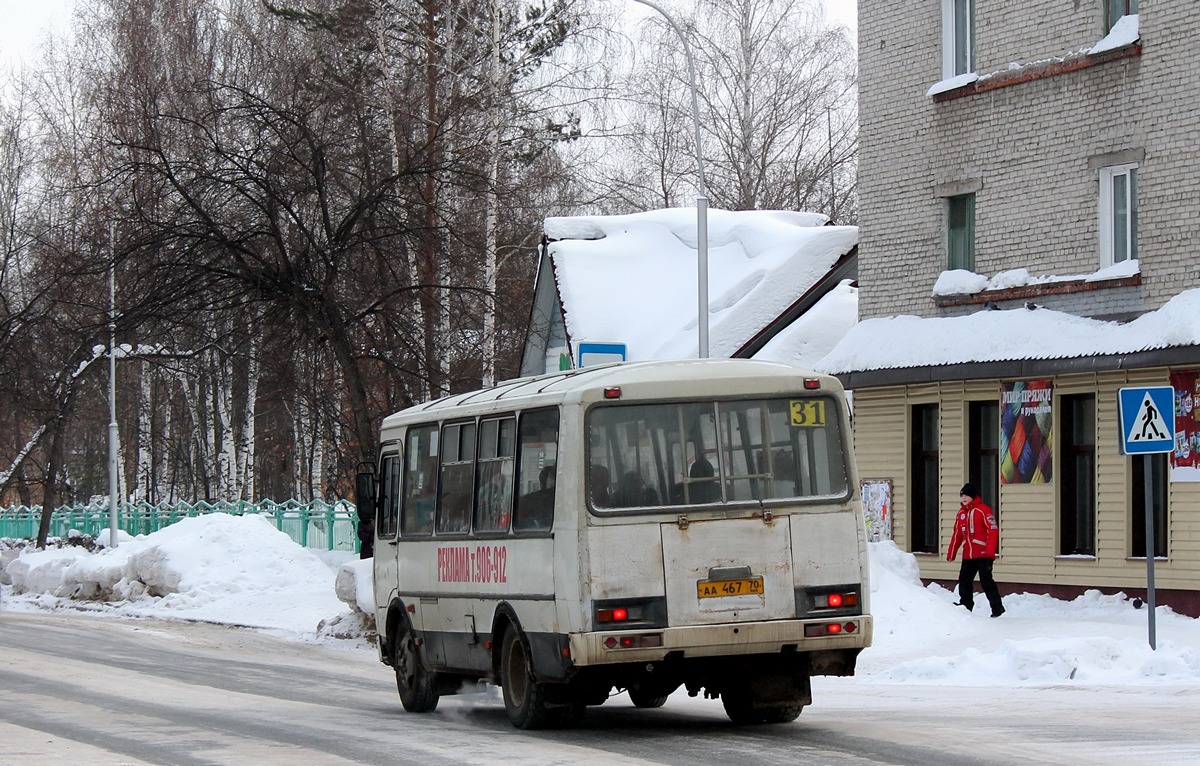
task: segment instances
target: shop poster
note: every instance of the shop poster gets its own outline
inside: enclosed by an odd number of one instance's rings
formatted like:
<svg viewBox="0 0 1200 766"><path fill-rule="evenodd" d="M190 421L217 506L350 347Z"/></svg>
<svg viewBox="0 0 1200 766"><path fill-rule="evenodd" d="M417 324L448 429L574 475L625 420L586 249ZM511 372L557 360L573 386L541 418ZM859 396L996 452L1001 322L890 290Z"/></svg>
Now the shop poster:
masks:
<svg viewBox="0 0 1200 766"><path fill-rule="evenodd" d="M1050 483L1052 476L1053 454L1052 423L1052 380L1007 381L1001 384L1001 437L1000 451L1002 484L1035 484Z"/></svg>
<svg viewBox="0 0 1200 766"><path fill-rule="evenodd" d="M860 487L860 496L866 524L868 542L877 542L893 539L892 518L892 482L888 480L862 480Z"/></svg>
<svg viewBox="0 0 1200 766"><path fill-rule="evenodd" d="M1175 448L1171 456L1170 478L1171 482L1200 482L1200 414L1196 410L1200 403L1200 372L1193 370L1172 372L1170 376L1170 383L1174 390L1175 410Z"/></svg>

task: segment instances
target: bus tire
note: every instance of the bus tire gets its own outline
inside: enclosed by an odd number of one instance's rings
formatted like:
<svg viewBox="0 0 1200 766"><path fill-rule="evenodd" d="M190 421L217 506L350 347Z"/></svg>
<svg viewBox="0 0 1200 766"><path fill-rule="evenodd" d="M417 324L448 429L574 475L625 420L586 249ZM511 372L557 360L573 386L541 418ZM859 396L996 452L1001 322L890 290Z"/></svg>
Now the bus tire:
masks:
<svg viewBox="0 0 1200 766"><path fill-rule="evenodd" d="M394 641L393 666L395 670L398 692L404 709L411 713L428 713L437 708L439 697L436 691L436 676L425 668L416 645L414 632L406 618L398 626L399 632Z"/></svg>
<svg viewBox="0 0 1200 766"><path fill-rule="evenodd" d="M505 632L501 655L500 678L506 712L514 727L525 730L538 729L555 722L547 705L544 687L534 680L531 659L527 645L516 628L511 628Z"/></svg>
<svg viewBox="0 0 1200 766"><path fill-rule="evenodd" d="M800 704L787 704L765 709L762 713L762 719L764 723L771 724L789 723L795 721L801 713L804 706Z"/></svg>
<svg viewBox="0 0 1200 766"><path fill-rule="evenodd" d="M721 695L723 707L730 721L738 725L748 725L764 723L763 710L754 708L752 699L746 695L732 695L727 692Z"/></svg>
<svg viewBox="0 0 1200 766"><path fill-rule="evenodd" d="M643 709L652 709L662 707L668 699L668 695L654 696L642 691L639 687L633 686L628 689L628 693L630 700L635 707Z"/></svg>

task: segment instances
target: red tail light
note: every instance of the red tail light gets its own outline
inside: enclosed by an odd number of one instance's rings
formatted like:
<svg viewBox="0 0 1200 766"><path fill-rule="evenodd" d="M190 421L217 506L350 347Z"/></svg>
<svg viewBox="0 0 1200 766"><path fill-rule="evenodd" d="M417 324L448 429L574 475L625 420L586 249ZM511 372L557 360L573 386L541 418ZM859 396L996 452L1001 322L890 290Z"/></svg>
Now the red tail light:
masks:
<svg viewBox="0 0 1200 766"><path fill-rule="evenodd" d="M621 391L620 387L606 387L603 391L603 395L604 399L621 399Z"/></svg>
<svg viewBox="0 0 1200 766"><path fill-rule="evenodd" d="M602 623L609 622L623 622L629 619L628 611L626 608L618 607L617 608L597 610L597 621Z"/></svg>
<svg viewBox="0 0 1200 766"><path fill-rule="evenodd" d="M814 597L814 606L819 609L831 608L854 607L858 605L858 594L854 592L846 592L844 593L839 593L819 594Z"/></svg>
<svg viewBox="0 0 1200 766"><path fill-rule="evenodd" d="M837 623L814 623L805 625L804 630L804 637L813 638L844 633L855 633L858 625L854 622L848 622L843 624Z"/></svg>

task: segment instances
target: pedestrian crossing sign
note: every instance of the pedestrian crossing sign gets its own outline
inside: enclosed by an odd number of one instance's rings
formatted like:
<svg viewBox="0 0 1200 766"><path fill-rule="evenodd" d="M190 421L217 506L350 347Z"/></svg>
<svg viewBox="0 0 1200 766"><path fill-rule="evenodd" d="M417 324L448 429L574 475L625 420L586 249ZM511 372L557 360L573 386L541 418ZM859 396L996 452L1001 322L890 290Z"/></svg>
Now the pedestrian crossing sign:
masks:
<svg viewBox="0 0 1200 766"><path fill-rule="evenodd" d="M1174 408L1174 389L1169 386L1120 389L1118 402L1120 413L1122 454L1148 454L1173 452L1175 447Z"/></svg>

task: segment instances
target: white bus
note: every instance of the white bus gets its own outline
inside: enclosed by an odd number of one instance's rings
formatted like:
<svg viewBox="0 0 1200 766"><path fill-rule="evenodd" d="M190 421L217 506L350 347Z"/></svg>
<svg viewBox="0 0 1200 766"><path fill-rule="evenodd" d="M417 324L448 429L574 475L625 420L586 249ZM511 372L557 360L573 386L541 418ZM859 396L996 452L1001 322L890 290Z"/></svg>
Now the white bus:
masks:
<svg viewBox="0 0 1200 766"><path fill-rule="evenodd" d="M617 364L516 380L406 409L384 419L378 469L358 476L360 513L375 514L374 575L380 659L394 669L401 701L407 712L432 712L440 697L483 682L499 685L511 723L524 729L576 723L585 709L623 691L637 707L659 707L679 688L720 701L736 723L791 722L811 700L810 675L853 675L857 655L871 640L865 525L857 497L846 400L838 380L776 364L738 359Z"/></svg>

